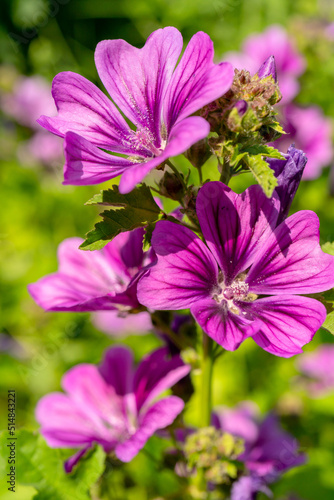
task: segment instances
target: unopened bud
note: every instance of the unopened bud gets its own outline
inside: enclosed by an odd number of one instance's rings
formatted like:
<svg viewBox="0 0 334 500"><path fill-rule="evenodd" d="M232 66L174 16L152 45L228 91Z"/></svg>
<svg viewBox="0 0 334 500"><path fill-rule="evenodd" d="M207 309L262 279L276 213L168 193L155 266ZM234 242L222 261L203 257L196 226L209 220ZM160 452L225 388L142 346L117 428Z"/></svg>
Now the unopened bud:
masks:
<svg viewBox="0 0 334 500"><path fill-rule="evenodd" d="M182 184L178 177L173 173L166 171L160 181L159 186L161 194L174 200L178 201L182 198L183 188Z"/></svg>
<svg viewBox="0 0 334 500"><path fill-rule="evenodd" d="M274 56L269 56L266 60L260 67L258 71L257 70L257 75L260 80L269 77L270 75L277 84L277 76L276 65Z"/></svg>
<svg viewBox="0 0 334 500"><path fill-rule="evenodd" d="M205 138L199 141L189 148L184 154L185 156L195 168L201 168L204 163L209 159L212 153L210 148Z"/></svg>

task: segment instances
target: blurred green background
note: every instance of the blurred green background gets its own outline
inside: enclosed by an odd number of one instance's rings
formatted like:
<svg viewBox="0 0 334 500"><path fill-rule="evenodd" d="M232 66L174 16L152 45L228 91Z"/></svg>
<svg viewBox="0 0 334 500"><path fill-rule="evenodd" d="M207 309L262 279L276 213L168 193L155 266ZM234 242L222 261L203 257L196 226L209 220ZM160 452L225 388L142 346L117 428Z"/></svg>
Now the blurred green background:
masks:
<svg viewBox="0 0 334 500"><path fill-rule="evenodd" d="M213 38L218 61L227 50L238 50L246 35L261 31L271 24L282 24L295 39L308 64L306 72L300 79L301 89L296 102L320 105L327 116L334 116L334 42L323 38L323 27L334 20L334 3L330 0L169 0L124 0L120 2L109 0L2 0L0 32L1 76L1 91L8 92L16 75L42 75L50 84L55 73L67 70L78 72L99 85L93 57L96 44L105 38L123 38L139 48L154 29L170 25L177 26L187 42L196 31L203 30ZM81 362L99 363L104 349L114 340L93 328L88 314L61 314L45 313L35 305L26 290L27 284L56 269L56 252L58 244L66 237L85 235L99 215L95 208L82 206L100 187L66 187L61 185L61 160L50 169L39 163L28 166L17 160L16 150L21 142L29 137L30 132L3 115L1 122L1 141L0 195L4 208L0 211L1 259L1 355L0 374L2 427L6 427L7 389L14 388L17 393L17 426L35 430L34 408L39 398L50 391L59 390L61 376L69 367ZM264 413L274 408L280 413L285 427L294 434L309 457L308 464L286 474L274 488L275 498L284 499L291 493L305 500L330 500L334 498L334 394L313 401L294 383L297 372L294 359L279 359L265 352L249 339L234 353L226 353L217 363L215 370L214 403L232 406L245 399L254 400ZM110 474L109 498L145 500L173 492L176 485L171 473L156 472L155 464L142 452L132 463ZM317 212L321 221L321 242L334 241L334 199L329 195L329 166L318 180L303 182L294 201L293 210L311 209ZM152 334L144 337L130 336L124 341L133 348L137 360L160 343ZM35 493L34 487L17 486L16 499L29 500ZM319 343L332 342L331 335L321 330L306 350L313 350ZM187 419L190 423L196 421L196 399L190 403ZM154 454L159 452L159 438L153 438L146 448ZM231 185L236 189L242 190L250 180L245 176ZM0 496L5 500L12 498L6 486L1 485Z"/></svg>

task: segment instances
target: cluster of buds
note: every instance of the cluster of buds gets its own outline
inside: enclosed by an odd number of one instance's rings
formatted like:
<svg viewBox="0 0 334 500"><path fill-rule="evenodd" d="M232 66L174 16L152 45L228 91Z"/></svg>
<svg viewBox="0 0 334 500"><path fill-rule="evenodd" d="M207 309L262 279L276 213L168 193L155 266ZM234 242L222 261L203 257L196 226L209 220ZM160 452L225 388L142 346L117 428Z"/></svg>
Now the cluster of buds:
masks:
<svg viewBox="0 0 334 500"><path fill-rule="evenodd" d="M238 471L238 466L235 462L238 456L242 454L244 450L243 440L230 434L217 429L211 426L211 427L202 428L187 437L184 447L184 453L187 463L188 470L198 470L202 469L206 480L212 484L229 484L237 477Z"/></svg>
<svg viewBox="0 0 334 500"><path fill-rule="evenodd" d="M210 124L212 132L215 132L218 137L212 138L210 142L211 147L217 144L231 140L238 134L238 141L261 144L273 141L279 137L282 131L277 121L273 106L281 100L281 94L278 85L274 58L270 56L262 65L256 74L252 77L248 71L235 69L234 81L229 91L220 98L202 109L201 114Z"/></svg>

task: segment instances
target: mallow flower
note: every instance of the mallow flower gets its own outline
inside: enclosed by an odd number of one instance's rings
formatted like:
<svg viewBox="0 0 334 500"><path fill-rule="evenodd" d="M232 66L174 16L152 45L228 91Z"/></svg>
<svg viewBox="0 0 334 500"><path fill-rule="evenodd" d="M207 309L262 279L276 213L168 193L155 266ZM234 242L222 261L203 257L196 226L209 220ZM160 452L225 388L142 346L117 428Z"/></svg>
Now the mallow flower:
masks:
<svg viewBox="0 0 334 500"><path fill-rule="evenodd" d="M306 456L298 451L298 443L296 439L280 427L277 417L273 414L269 414L261 421L258 408L254 403L245 401L234 408L221 407L214 412L212 422L215 427L243 439L245 448L244 452L238 456L238 460L244 463L247 470L246 475L241 476L232 486L231 495L231 500L253 500L257 497L257 493L262 492L272 499L272 493L267 485L277 480L281 474L291 468L304 464L306 460Z"/></svg>
<svg viewBox="0 0 334 500"><path fill-rule="evenodd" d="M118 459L128 463L143 447L147 441L157 430L162 429L171 424L183 409L184 403L180 398L172 395L156 401L157 397L176 383L189 373L190 367L184 364L179 356L168 357L166 349L162 348L155 351L142 360L138 367L134 370L132 352L127 348L119 346L108 349L100 366L89 364L80 364L69 370L62 379L62 387L65 393L52 393L43 397L39 402L36 409L36 418L41 426L41 432L50 447L57 448L79 448L78 452L65 463L65 469L68 473L88 449L96 443L100 444L107 453L114 452Z"/></svg>
<svg viewBox="0 0 334 500"><path fill-rule="evenodd" d="M142 49L135 48L123 40L106 40L98 43L95 54L95 61L98 73L112 100L85 78L73 72L64 72L57 75L53 81L52 92L58 111L58 117L41 116L38 123L51 132L65 138L65 153L64 184L84 185L101 183L122 174L119 187L121 193L128 193L152 170L173 156L183 153L192 145L209 134L210 126L202 117L191 115L205 105L223 95L231 87L234 71L229 63L213 64L213 43L207 34L199 32L192 37L179 63L175 68L182 49L182 36L176 28L169 27L153 32ZM123 115L134 124L129 125Z"/></svg>
<svg viewBox="0 0 334 500"><path fill-rule="evenodd" d="M144 229L139 228L132 231L122 233L117 236L102 249L89 252L78 249L83 240L79 238L70 238L63 241L58 248L59 270L42 278L35 283L29 285L28 290L35 301L39 306L48 311L70 311L85 312L105 310L111 310L118 311L123 317L127 311L139 309L140 305L136 296L137 281L145 266L151 263L154 258L152 251L143 253L142 245ZM146 316L143 320L147 324Z"/></svg>
<svg viewBox="0 0 334 500"><path fill-rule="evenodd" d="M139 281L137 290L140 303L156 310L175 310L188 308L205 333L227 350L235 350L250 335L257 344L267 351L278 356L289 357L302 351L302 346L309 342L326 318L326 310L323 304L312 298L299 295L320 292L334 287L334 257L322 251L319 244L319 220L315 213L307 210L298 212L277 224L280 213L280 200L276 191L271 199L266 198L261 188L254 185L239 195L220 182L209 182L199 190L196 205L198 219L205 242L190 229L168 221L159 221L153 233L152 246L157 256L157 263L148 269Z"/></svg>

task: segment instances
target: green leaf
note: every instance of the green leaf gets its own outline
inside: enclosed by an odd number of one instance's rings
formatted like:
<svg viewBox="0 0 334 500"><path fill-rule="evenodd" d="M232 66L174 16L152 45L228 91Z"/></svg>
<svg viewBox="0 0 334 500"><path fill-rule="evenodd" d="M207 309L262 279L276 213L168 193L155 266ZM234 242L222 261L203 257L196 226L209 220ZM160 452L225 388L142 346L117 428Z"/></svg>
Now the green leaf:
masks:
<svg viewBox="0 0 334 500"><path fill-rule="evenodd" d="M16 441L17 450L16 459L16 465L17 481L22 484L33 486L38 492L33 500L88 500L91 498L90 493L90 489L103 473L105 458L105 453L101 447L96 447L88 451L85 456L81 459L74 472L70 474L66 474L64 468L64 461L69 455L68 450L56 449L49 448L42 436L25 430L21 430L16 433L17 440ZM1 440L6 439L5 432Z"/></svg>
<svg viewBox="0 0 334 500"><path fill-rule="evenodd" d="M324 323L322 326L322 328L327 330L327 331L333 335L334 335L334 311L328 314Z"/></svg>
<svg viewBox="0 0 334 500"><path fill-rule="evenodd" d="M247 152L251 155L260 155L271 158L282 159L284 160L286 158L277 149L271 146L265 145L255 145L247 148Z"/></svg>
<svg viewBox="0 0 334 500"><path fill-rule="evenodd" d="M323 252L327 253L331 255L334 255L334 242L325 242L321 247L323 251Z"/></svg>
<svg viewBox="0 0 334 500"><path fill-rule="evenodd" d="M143 184L127 194L120 194L117 185L96 195L90 200L86 204L100 205L114 207L110 210L104 211L101 215L103 219L95 225L95 228L86 235L86 239L79 248L86 250L95 250L103 247L116 236L122 232L129 231L139 227L144 227L153 222L158 220L161 210L154 200L149 187Z"/></svg>
<svg viewBox="0 0 334 500"><path fill-rule="evenodd" d="M260 155L250 156L246 159L249 168L256 180L262 188L266 196L269 198L272 196L274 190L278 183L277 179L274 174L274 171L270 168L268 164L262 157L262 155L258 154Z"/></svg>

